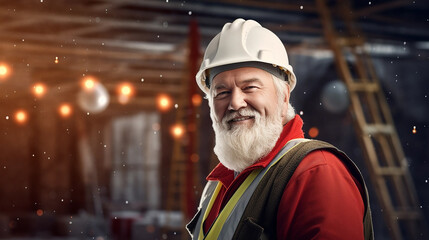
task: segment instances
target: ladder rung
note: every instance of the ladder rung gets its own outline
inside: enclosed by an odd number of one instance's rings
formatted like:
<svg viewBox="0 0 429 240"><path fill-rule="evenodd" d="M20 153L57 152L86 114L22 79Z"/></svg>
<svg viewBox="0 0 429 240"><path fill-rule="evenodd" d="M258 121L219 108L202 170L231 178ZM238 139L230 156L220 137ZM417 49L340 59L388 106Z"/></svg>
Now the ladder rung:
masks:
<svg viewBox="0 0 429 240"><path fill-rule="evenodd" d="M396 210L392 216L397 218L398 219L418 219L422 218L422 216L420 212L416 210L398 210L397 212Z"/></svg>
<svg viewBox="0 0 429 240"><path fill-rule="evenodd" d="M381 175L403 175L405 173L405 169L402 167L378 167L377 169L376 167L376 172Z"/></svg>
<svg viewBox="0 0 429 240"><path fill-rule="evenodd" d="M371 82L364 83L362 82L356 82L348 85L348 88L350 92L356 91L363 92L377 92L379 89L379 85L375 83Z"/></svg>
<svg viewBox="0 0 429 240"><path fill-rule="evenodd" d="M352 47L356 46L360 46L364 45L364 40L362 38L350 37L339 37L337 40L337 44L341 45L342 46L352 46Z"/></svg>
<svg viewBox="0 0 429 240"><path fill-rule="evenodd" d="M368 124L365 126L363 126L363 132L367 134L375 134L379 133L388 134L392 134L394 130L393 126L388 124Z"/></svg>

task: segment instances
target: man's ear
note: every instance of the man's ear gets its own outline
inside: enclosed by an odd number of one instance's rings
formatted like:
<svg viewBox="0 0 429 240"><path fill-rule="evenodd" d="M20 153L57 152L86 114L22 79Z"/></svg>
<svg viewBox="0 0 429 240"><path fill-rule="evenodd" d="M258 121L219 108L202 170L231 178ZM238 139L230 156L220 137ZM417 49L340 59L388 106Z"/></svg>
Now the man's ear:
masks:
<svg viewBox="0 0 429 240"><path fill-rule="evenodd" d="M286 84L287 89L286 87L285 91L286 91L284 95L285 96L283 100L282 115L281 115L283 119L287 116L287 112L289 104L290 96L290 85L288 84Z"/></svg>

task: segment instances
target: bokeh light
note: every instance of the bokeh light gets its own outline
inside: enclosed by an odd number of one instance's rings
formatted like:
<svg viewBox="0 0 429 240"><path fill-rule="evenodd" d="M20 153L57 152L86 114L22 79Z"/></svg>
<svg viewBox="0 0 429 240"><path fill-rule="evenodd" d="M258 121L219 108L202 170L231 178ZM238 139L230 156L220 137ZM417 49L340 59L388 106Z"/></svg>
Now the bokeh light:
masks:
<svg viewBox="0 0 429 240"><path fill-rule="evenodd" d="M72 108L70 104L66 103L64 103L60 105L59 110L60 115L65 118L70 116L72 112Z"/></svg>
<svg viewBox="0 0 429 240"><path fill-rule="evenodd" d="M26 115L28 115L26 111L22 110L18 110L15 114L15 121L20 124L24 124L27 120L28 116Z"/></svg>
<svg viewBox="0 0 429 240"><path fill-rule="evenodd" d="M9 76L11 72L11 68L6 64L2 63L0 63L0 79L4 79L8 77Z"/></svg>
<svg viewBox="0 0 429 240"><path fill-rule="evenodd" d="M316 138L319 134L319 129L317 127L313 127L309 129L309 133L308 131L310 137L312 138Z"/></svg>
<svg viewBox="0 0 429 240"><path fill-rule="evenodd" d="M134 90L133 86L132 85L127 83L122 83L124 84L120 85L120 94L127 96L131 96L133 94Z"/></svg>
<svg viewBox="0 0 429 240"><path fill-rule="evenodd" d="M108 90L98 81L97 81L92 78L85 78L83 82L82 90L78 92L77 98L77 102L80 108L88 113L92 113L94 114L99 113L105 110L109 104L110 100L110 96Z"/></svg>
<svg viewBox="0 0 429 240"><path fill-rule="evenodd" d="M88 78L84 78L83 81L83 85L84 89L90 90L93 89L96 83L96 81L91 77L86 77Z"/></svg>
<svg viewBox="0 0 429 240"><path fill-rule="evenodd" d="M185 131L183 125L181 124L176 124L171 127L171 133L173 137L177 139L182 137L183 136Z"/></svg>
<svg viewBox="0 0 429 240"><path fill-rule="evenodd" d="M33 94L37 97L42 97L46 92L46 86L44 84L40 83L35 83L37 84L33 85Z"/></svg>
<svg viewBox="0 0 429 240"><path fill-rule="evenodd" d="M199 159L200 159L198 154L197 153L193 153L191 156L191 161L195 163L199 161Z"/></svg>
<svg viewBox="0 0 429 240"><path fill-rule="evenodd" d="M117 89L118 95L118 100L121 104L125 104L128 103L132 96L134 95L135 89L130 83L123 83L119 85Z"/></svg>
<svg viewBox="0 0 429 240"><path fill-rule="evenodd" d="M163 111L168 111L172 106L172 102L171 97L166 94L160 94L157 98L157 105L159 110L165 112Z"/></svg>
<svg viewBox="0 0 429 240"><path fill-rule="evenodd" d="M37 216L42 216L44 213L45 212L41 209L38 209L36 212Z"/></svg>
<svg viewBox="0 0 429 240"><path fill-rule="evenodd" d="M192 96L192 100L191 98L193 106L198 107L200 106L202 102L202 98L200 94L195 94Z"/></svg>

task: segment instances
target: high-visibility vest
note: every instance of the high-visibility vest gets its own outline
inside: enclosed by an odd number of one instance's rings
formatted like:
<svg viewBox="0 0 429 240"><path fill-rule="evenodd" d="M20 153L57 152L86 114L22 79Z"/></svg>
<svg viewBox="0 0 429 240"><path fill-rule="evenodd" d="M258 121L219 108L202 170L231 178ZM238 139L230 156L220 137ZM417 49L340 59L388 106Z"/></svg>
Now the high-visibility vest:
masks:
<svg viewBox="0 0 429 240"><path fill-rule="evenodd" d="M328 143L313 140L303 139L293 139L286 144L281 151L277 154L266 168L253 170L236 191L219 214L210 228L208 232L204 236L203 227L203 222L207 217L221 187L221 183L214 181L209 181L206 186L203 192L198 210L198 212L187 227L193 238L198 240L207 239L276 239L275 223L276 215L276 210L283 193L284 188L302 159L310 152L319 149L329 150L336 154L348 167L353 175L361 184L365 191L363 198L365 206L365 216L363 220L365 235L365 239L373 239L373 235L371 215L367 190L360 172L354 163L343 153ZM281 178L282 186L274 188L269 187L275 178ZM267 190L268 189L277 189L277 191ZM270 176L273 174L278 176Z"/></svg>

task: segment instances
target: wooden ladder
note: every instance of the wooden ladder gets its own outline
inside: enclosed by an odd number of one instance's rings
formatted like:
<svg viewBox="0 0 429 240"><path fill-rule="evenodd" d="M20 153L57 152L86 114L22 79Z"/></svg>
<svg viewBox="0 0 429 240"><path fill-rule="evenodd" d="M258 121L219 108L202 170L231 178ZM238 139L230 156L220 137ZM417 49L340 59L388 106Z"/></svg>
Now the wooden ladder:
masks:
<svg viewBox="0 0 429 240"><path fill-rule="evenodd" d="M365 157L365 162L368 168L371 182L375 189L376 194L381 205L386 224L392 239L398 240L403 239L423 239L428 237L425 227L425 221L418 201L416 192L402 147L384 94L369 55L365 51L365 41L362 34L356 27L349 1L343 0L333 1L334 5L328 4L326 0L316 0L324 31L325 38L333 52L337 70L347 87L351 103L350 108L356 132ZM339 17L333 21L334 13L338 13Z"/></svg>

